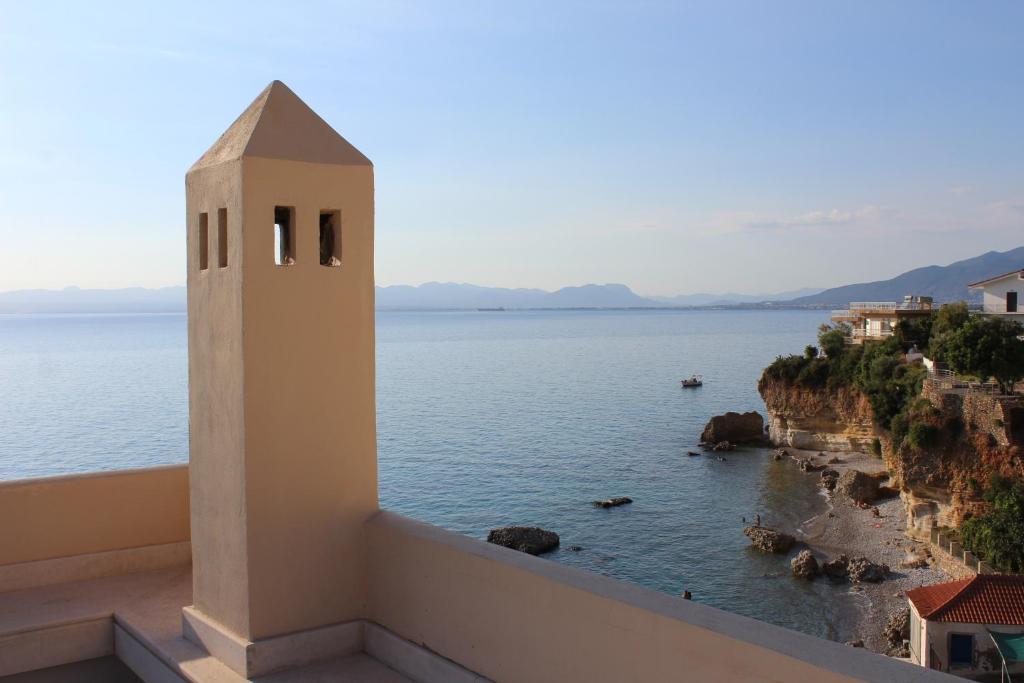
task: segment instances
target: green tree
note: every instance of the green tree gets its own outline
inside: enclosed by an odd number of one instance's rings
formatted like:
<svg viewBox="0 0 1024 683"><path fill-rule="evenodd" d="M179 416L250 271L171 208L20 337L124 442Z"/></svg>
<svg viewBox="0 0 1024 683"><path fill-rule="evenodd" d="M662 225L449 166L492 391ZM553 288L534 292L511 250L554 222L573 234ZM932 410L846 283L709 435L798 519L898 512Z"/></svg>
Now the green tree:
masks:
<svg viewBox="0 0 1024 683"><path fill-rule="evenodd" d="M822 325L819 329L819 333L818 337L820 350L830 359L837 359L841 357L847 345L847 340L850 334L850 327L846 325L829 326L831 325Z"/></svg>
<svg viewBox="0 0 1024 683"><path fill-rule="evenodd" d="M967 304L963 302L942 305L932 319L929 334L928 351L929 357L935 360L946 362L944 357L945 345L951 336L961 328L970 318Z"/></svg>
<svg viewBox="0 0 1024 683"><path fill-rule="evenodd" d="M1024 483L997 476L994 476L983 497L992 506L988 513L966 520L961 526L960 535L964 546L984 559L999 570L1017 572L1024 570Z"/></svg>
<svg viewBox="0 0 1024 683"><path fill-rule="evenodd" d="M983 380L993 376L1004 394L1012 393L1014 383L1024 377L1024 342L1020 338L1024 331L1020 323L996 316L971 318L943 342L943 358L955 372L977 376Z"/></svg>

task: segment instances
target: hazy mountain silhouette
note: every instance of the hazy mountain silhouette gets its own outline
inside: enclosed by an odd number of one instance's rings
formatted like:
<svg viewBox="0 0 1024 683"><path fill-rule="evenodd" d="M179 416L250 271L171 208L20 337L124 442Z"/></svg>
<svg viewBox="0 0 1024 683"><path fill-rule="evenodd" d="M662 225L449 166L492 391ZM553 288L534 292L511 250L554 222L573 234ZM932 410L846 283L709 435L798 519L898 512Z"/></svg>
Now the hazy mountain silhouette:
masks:
<svg viewBox="0 0 1024 683"><path fill-rule="evenodd" d="M117 289L83 289L76 287L69 287L59 290L33 289L0 293L0 313L159 313L182 312L186 310L186 289L183 285L156 289L149 289L140 287Z"/></svg>
<svg viewBox="0 0 1024 683"><path fill-rule="evenodd" d="M853 284L825 290L817 294L792 299L788 303L799 305L845 305L852 301L887 301L898 300L908 294L931 296L938 302L944 302L961 300L972 301L979 299L979 295L968 293L967 284L1024 267L1024 246L1005 252L991 251L975 257L955 262L946 266L928 266L912 270L890 279L865 283Z"/></svg>

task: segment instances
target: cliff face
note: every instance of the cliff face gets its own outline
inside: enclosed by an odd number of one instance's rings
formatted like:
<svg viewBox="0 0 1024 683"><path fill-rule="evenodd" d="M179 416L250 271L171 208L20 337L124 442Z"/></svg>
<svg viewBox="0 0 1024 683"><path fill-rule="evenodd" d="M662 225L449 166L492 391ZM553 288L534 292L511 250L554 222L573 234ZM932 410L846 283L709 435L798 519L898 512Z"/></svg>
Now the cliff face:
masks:
<svg viewBox="0 0 1024 683"><path fill-rule="evenodd" d="M892 485L900 488L908 516L908 533L925 540L933 526L958 527L967 513L976 513L985 509L979 495L993 473L1024 478L1024 397L1010 398L946 390L926 380L921 396L931 404L917 418L934 428L936 436L927 447L913 448L906 440L896 449L886 431L875 428L873 412L866 396L854 387L839 390L811 389L786 382L762 378L758 387L768 410L769 435L774 445L815 450L870 452L873 439L878 438L882 447L882 455L892 478Z"/></svg>
<svg viewBox="0 0 1024 683"><path fill-rule="evenodd" d="M1024 425L1024 397L1008 398L960 391L944 391L932 381L926 379L921 395L934 409L926 421L938 430L939 437L926 448L916 449L905 443L896 450L889 439L883 439L883 454L888 468L897 484L902 487L908 514L908 530L913 536L926 537L932 526L958 527L967 514L975 514L984 510L985 505L980 498L981 490L994 474L1011 477L1024 477L1021 430Z"/></svg>
<svg viewBox="0 0 1024 683"><path fill-rule="evenodd" d="M758 389L766 404L768 415L769 437L774 445L814 450L869 452L874 438L873 415L867 397L855 388L844 388L834 391L802 387L779 380L772 380L762 377Z"/></svg>

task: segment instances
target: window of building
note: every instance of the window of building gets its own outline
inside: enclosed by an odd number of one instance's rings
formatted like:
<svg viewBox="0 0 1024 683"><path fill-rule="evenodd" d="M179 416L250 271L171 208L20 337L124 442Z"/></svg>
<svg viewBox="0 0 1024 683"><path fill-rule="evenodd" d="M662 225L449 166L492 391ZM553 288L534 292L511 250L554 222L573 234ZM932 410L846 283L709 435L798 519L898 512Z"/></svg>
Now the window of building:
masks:
<svg viewBox="0 0 1024 683"><path fill-rule="evenodd" d="M218 209L218 250L219 268L225 268L228 266L228 242L227 219L227 208Z"/></svg>
<svg viewBox="0 0 1024 683"><path fill-rule="evenodd" d="M295 250L294 207L286 207L276 206L274 212L274 233L275 243L274 248L275 264L281 266L289 266L295 264Z"/></svg>
<svg viewBox="0 0 1024 683"><path fill-rule="evenodd" d="M1006 298L1006 312L1011 313L1016 313L1018 310L1018 293L1015 291L1008 291Z"/></svg>
<svg viewBox="0 0 1024 683"><path fill-rule="evenodd" d="M954 633L949 635L949 660L951 666L973 666L974 636L970 634L958 634Z"/></svg>
<svg viewBox="0 0 1024 683"><path fill-rule="evenodd" d="M342 249L340 211L321 211L319 220L320 230L320 265L325 266L340 266Z"/></svg>
<svg viewBox="0 0 1024 683"><path fill-rule="evenodd" d="M198 232L199 250L199 270L206 270L208 267L208 214L204 212L199 214L199 228Z"/></svg>

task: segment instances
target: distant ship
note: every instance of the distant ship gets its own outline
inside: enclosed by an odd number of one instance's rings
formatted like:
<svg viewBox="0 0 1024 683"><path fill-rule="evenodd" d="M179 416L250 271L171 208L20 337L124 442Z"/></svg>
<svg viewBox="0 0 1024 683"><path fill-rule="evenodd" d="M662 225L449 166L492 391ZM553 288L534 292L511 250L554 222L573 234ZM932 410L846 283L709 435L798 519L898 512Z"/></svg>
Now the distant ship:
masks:
<svg viewBox="0 0 1024 683"><path fill-rule="evenodd" d="M681 380L681 384L683 388L694 387L698 387L702 386L703 380L702 375L698 375L694 374L689 378Z"/></svg>
<svg viewBox="0 0 1024 683"><path fill-rule="evenodd" d="M490 308L486 307L476 308L480 312L504 312L506 308L502 307L496 307Z"/></svg>

